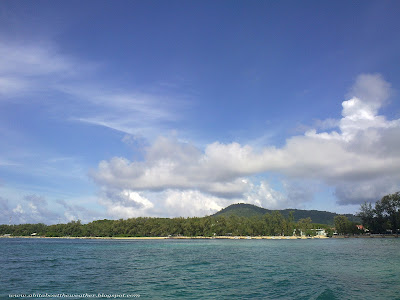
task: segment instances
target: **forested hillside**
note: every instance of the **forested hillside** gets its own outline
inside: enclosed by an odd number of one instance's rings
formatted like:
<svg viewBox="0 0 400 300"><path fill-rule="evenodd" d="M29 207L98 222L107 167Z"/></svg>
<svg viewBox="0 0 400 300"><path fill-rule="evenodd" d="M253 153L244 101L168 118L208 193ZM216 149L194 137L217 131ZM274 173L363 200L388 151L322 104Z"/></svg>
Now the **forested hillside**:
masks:
<svg viewBox="0 0 400 300"><path fill-rule="evenodd" d="M276 210L286 218L289 216L290 212L293 212L294 221L297 222L301 219L310 218L314 224L315 223L333 225L334 223L334 217L339 215L331 212L312 210L286 209L282 210ZM233 215L241 217L252 217L265 215L267 213L272 213L273 211L250 204L241 203L239 204L232 204L211 216L229 216ZM360 219L358 217L351 214L345 214L349 221L356 222L360 222Z"/></svg>

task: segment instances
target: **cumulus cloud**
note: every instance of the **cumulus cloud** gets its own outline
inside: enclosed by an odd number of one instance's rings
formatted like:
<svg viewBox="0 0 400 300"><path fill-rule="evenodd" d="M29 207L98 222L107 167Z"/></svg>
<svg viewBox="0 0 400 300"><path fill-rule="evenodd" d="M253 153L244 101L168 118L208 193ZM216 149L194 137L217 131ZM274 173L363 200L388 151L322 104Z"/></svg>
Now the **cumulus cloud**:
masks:
<svg viewBox="0 0 400 300"><path fill-rule="evenodd" d="M8 199L0 197L0 224L12 224L35 223L42 223L49 224L64 223L79 220L86 222L92 221L98 219L98 215L93 211L80 205L71 204L64 200L57 200L53 202L49 201L44 197L36 194L30 194L18 199L14 199L11 201Z"/></svg>
<svg viewBox="0 0 400 300"><path fill-rule="evenodd" d="M288 138L282 149L272 146L257 150L248 145L236 143L224 144L217 142L208 145L202 150L188 143L161 137L148 147L143 161L133 161L120 157L100 162L98 168L91 173L92 178L101 186L106 189L130 190L144 193L149 191L158 192L173 190L180 192L173 197L165 195L163 205L172 207L175 202L177 208L184 202L187 209L192 209L199 203L208 203L206 207L215 209L226 200L240 200L268 207L277 207L283 203L294 203L292 198L298 198L308 202L312 197L313 192L285 187L280 193L270 188L267 182L260 182L254 185L250 177L265 172L280 173L289 180L305 179L316 180L335 188L339 204L355 204L378 197L399 187L400 179L400 155L398 151L400 131L400 120L388 120L378 112L386 102L390 94L390 85L378 74L365 74L359 76L349 95L350 99L342 103L342 118L336 121L332 119L320 122L327 127L336 126L338 130L326 131L309 130L303 135ZM123 207L123 202L117 202ZM202 195L206 195L207 201Z"/></svg>
<svg viewBox="0 0 400 300"><path fill-rule="evenodd" d="M246 192L237 197L225 197L218 194L213 194L196 189L167 189L159 191L139 191L111 189L104 188L99 199L100 204L106 207L108 215L114 218L127 218L144 216L163 217L174 217L178 216L189 217L210 215L233 203L244 202L274 209L283 208L285 204L289 204L283 194L274 190L267 182L263 182L256 184L246 180Z"/></svg>
<svg viewBox="0 0 400 300"><path fill-rule="evenodd" d="M137 162L131 162L125 158L120 157L116 157L108 161L102 161L97 170L90 173L96 182L109 186L117 187L121 189L146 190L150 190L157 191L169 189L198 189L212 194L219 195L232 196L242 194L246 187L246 183L238 176L250 173L251 167L245 166L247 158L245 156L252 153L250 149L244 149L241 165L230 165L233 161L238 153L235 151L241 151L239 144L232 144L233 149L230 149L231 155L221 155L220 148L226 146L218 144L208 146L205 154L191 144L179 142L178 140L161 137L147 149L145 161ZM241 164L236 161L235 164Z"/></svg>
<svg viewBox="0 0 400 300"><path fill-rule="evenodd" d="M281 193L275 190L271 187L267 181L261 181L258 185L248 181L250 188L248 192L244 194L244 202L271 209L275 209L282 208L287 202L287 198Z"/></svg>
<svg viewBox="0 0 400 300"><path fill-rule="evenodd" d="M315 127L322 130L328 130L339 126L339 120L338 120L331 118L327 118L329 119L321 120L316 120L315 123Z"/></svg>
<svg viewBox="0 0 400 300"><path fill-rule="evenodd" d="M152 214L151 210L154 206L154 204L142 194L128 189L119 190L117 189L104 189L101 194L99 202L107 208L107 212L110 216L120 218L124 218L137 217L145 215L150 215Z"/></svg>
<svg viewBox="0 0 400 300"><path fill-rule="evenodd" d="M210 215L217 211L218 211L227 206L228 200L205 194L199 191L195 190L168 190L165 194L165 206L169 214L169 215L182 216L186 217Z"/></svg>
<svg viewBox="0 0 400 300"><path fill-rule="evenodd" d="M0 197L0 224L8 224L10 220L9 219L11 215L10 211L11 211L10 207L9 206L9 200L2 197Z"/></svg>
<svg viewBox="0 0 400 300"><path fill-rule="evenodd" d="M12 224L29 223L54 223L57 219L58 215L49 208L47 200L43 197L33 194L25 196L16 203L11 203L8 199L0 198L0 206L1 210L0 217L0 223L7 224L11 221Z"/></svg>
<svg viewBox="0 0 400 300"><path fill-rule="evenodd" d="M62 206L63 216L58 216L58 218L57 223L62 222L67 222L80 220L84 222L88 222L97 219L94 212L80 205L72 204L60 199L56 201L56 203Z"/></svg>
<svg viewBox="0 0 400 300"><path fill-rule="evenodd" d="M360 74L356 79L355 83L350 90L348 94L349 99L355 97L359 99L364 103L368 104L373 113L377 114L379 109L385 104L392 92L390 83L385 81L381 74Z"/></svg>
<svg viewBox="0 0 400 300"><path fill-rule="evenodd" d="M339 204L358 204L362 203L366 201L370 202L374 202L379 199L381 199L384 195L393 193L398 191L400 183L399 177L385 176L383 173L382 177L378 177L367 180L351 181L345 181L337 182L335 192Z"/></svg>

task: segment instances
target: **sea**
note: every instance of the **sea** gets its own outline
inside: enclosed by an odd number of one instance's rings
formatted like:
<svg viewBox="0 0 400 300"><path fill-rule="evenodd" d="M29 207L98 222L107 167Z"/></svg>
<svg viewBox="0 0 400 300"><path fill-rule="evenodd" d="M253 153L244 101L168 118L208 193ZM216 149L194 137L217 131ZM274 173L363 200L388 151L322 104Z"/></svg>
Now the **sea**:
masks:
<svg viewBox="0 0 400 300"><path fill-rule="evenodd" d="M129 299L139 298L146 299L400 299L400 238L369 238L290 240L221 240L217 239L189 240L106 240L74 239L0 238L0 299L38 299Z"/></svg>

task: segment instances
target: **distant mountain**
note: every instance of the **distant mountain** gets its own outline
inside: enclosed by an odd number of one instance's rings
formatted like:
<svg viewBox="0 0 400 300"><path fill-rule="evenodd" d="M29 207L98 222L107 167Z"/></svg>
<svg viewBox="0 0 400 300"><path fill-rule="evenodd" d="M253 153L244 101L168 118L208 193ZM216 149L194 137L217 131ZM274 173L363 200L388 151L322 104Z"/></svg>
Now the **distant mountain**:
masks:
<svg viewBox="0 0 400 300"><path fill-rule="evenodd" d="M250 204L240 203L238 204L233 204L227 207L212 215L213 216L228 216L235 215L241 217L247 217L260 216L273 211L260 207Z"/></svg>
<svg viewBox="0 0 400 300"><path fill-rule="evenodd" d="M335 213L325 211L311 210L287 209L282 210L276 210L279 212L286 218L292 210L295 221L298 221L299 219L311 217L312 223L326 224L333 225L335 216L340 215ZM228 216L235 215L241 217L246 217L261 216L268 213L275 211L256 206L251 204L240 203L238 204L233 204L227 207L212 215L213 216ZM356 222L360 222L359 218L351 214L344 214L350 221Z"/></svg>

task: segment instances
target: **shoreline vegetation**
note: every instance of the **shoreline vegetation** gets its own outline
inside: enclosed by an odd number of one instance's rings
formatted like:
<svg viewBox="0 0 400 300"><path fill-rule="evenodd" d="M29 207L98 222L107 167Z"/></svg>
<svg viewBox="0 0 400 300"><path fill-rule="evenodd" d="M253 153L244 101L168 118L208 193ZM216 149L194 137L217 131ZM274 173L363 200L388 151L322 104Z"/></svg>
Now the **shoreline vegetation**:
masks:
<svg viewBox="0 0 400 300"><path fill-rule="evenodd" d="M35 236L0 236L0 238L9 238L13 239L17 238L28 239L79 239L102 240L189 240L215 239L218 240L297 240L320 239L327 239L331 238L335 239L354 238L397 238L400 236L393 234L368 234L364 235L335 235L331 237L319 235L319 236L254 236L216 236L212 237L198 236L185 236L163 237L89 237L73 237L69 236L57 237Z"/></svg>
<svg viewBox="0 0 400 300"><path fill-rule="evenodd" d="M173 238L186 237L203 238L226 237L232 238L239 237L266 237L270 236L276 238L282 236L289 238L293 236L303 237L333 235L332 225L312 223L311 218L301 219L296 222L292 214L285 218L278 211L261 216L245 217L239 217L235 215L225 216L212 216L200 218L196 217L188 218L145 218L141 217L137 218L114 220L99 220L84 224L79 221L74 221L64 224L48 225L40 224L0 225L0 235L15 236L76 237L112 237L116 238L145 237L169 237Z"/></svg>
<svg viewBox="0 0 400 300"><path fill-rule="evenodd" d="M383 237L391 235L397 236L400 231L400 192L385 196L375 203L375 208L369 203L362 204L358 215L359 221L354 222L345 215L336 215L331 219L319 219L326 223L313 223L311 217L299 218L299 210L295 211L274 211L263 214L263 208L248 204L234 204L211 216L201 217L189 217L165 218L143 217L114 220L97 220L83 225L80 220L64 224L46 225L42 223L34 224L0 225L0 236L49 237L100 238L123 238L140 239L144 238L205 239L214 238L237 239L301 239L331 237L364 237L372 237L376 236ZM308 211L314 213L319 211Z"/></svg>
<svg viewBox="0 0 400 300"><path fill-rule="evenodd" d="M198 236L185 236L163 237L71 237L67 236L63 237L57 237L35 236L0 236L0 238L16 238L39 239L97 239L104 240L102 239L109 240L168 240L183 240L192 239L196 240L201 239L213 239L246 240L254 239L258 240L263 239L291 240L296 239L325 239L329 237L323 236L304 237L290 236L216 236L212 237Z"/></svg>

